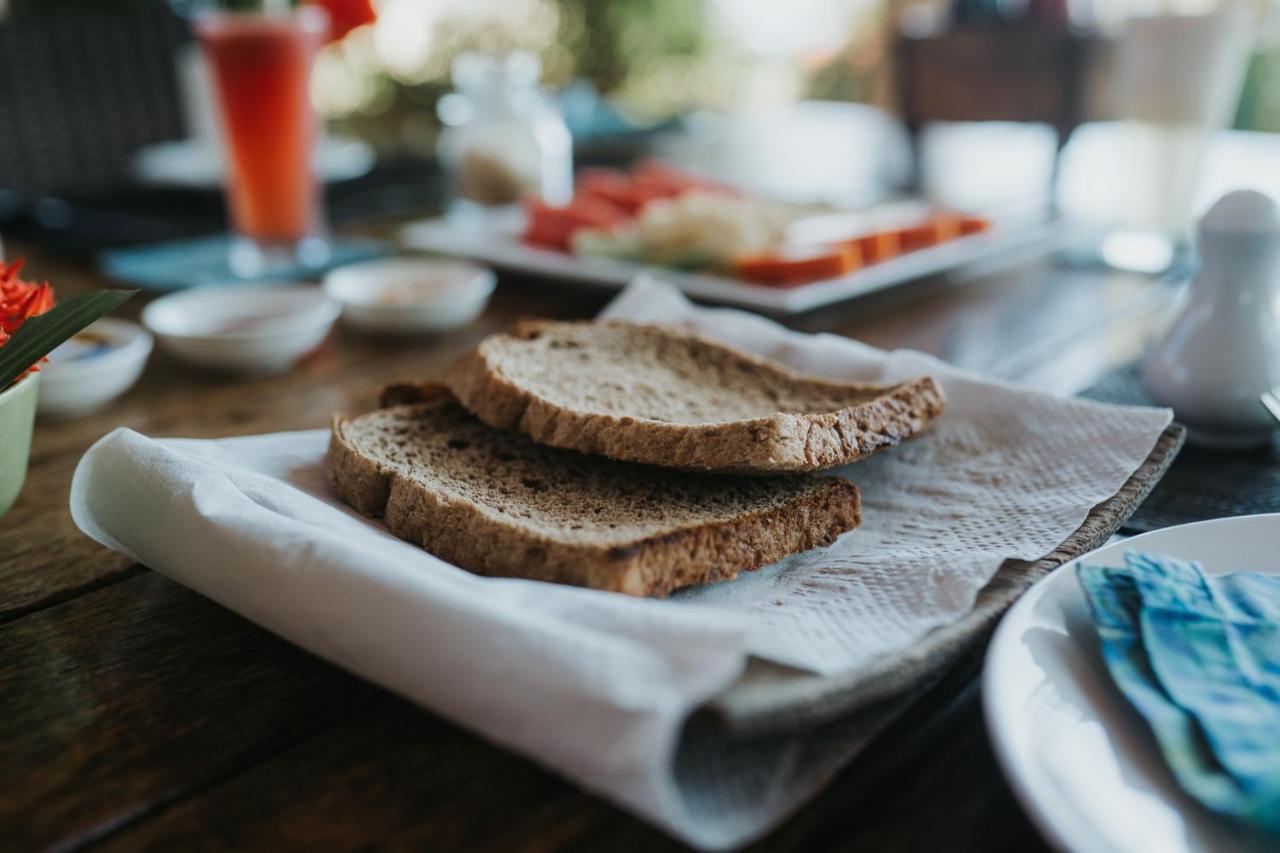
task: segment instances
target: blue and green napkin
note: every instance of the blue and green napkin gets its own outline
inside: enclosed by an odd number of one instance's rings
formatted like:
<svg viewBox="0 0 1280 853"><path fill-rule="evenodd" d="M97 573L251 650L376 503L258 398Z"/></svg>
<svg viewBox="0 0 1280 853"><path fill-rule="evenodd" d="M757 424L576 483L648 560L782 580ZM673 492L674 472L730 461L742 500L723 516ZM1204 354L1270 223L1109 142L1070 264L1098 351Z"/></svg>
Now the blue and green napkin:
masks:
<svg viewBox="0 0 1280 853"><path fill-rule="evenodd" d="M1247 572L1210 576L1200 565L1154 554L1129 552L1123 569L1081 565L1077 571L1096 623L1106 665L1119 688L1150 725L1166 761L1181 787L1205 806L1271 833L1280 834L1280 577Z"/></svg>

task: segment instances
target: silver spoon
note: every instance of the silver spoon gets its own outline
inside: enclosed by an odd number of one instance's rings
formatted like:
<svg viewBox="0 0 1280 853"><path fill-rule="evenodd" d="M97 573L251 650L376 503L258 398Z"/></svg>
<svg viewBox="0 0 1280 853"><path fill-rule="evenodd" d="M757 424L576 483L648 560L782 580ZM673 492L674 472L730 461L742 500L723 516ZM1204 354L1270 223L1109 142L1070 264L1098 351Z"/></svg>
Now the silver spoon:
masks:
<svg viewBox="0 0 1280 853"><path fill-rule="evenodd" d="M1278 423L1280 423L1280 385L1264 392L1260 395L1260 401Z"/></svg>

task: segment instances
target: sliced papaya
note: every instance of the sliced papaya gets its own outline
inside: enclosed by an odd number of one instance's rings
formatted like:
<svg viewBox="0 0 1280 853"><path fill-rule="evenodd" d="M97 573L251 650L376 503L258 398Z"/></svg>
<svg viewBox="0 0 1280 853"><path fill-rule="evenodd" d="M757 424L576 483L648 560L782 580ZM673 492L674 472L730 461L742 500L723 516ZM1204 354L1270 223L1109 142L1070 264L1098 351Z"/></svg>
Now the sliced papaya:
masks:
<svg viewBox="0 0 1280 853"><path fill-rule="evenodd" d="M803 254L766 254L745 256L735 260L735 269L740 278L753 282L785 287L838 277L854 270L859 266L859 256L857 248L843 246L835 249L825 249Z"/></svg>
<svg viewBox="0 0 1280 853"><path fill-rule="evenodd" d="M983 217L977 216L962 216L958 218L958 228L960 236L966 236L983 232L991 229L991 222Z"/></svg>
<svg viewBox="0 0 1280 853"><path fill-rule="evenodd" d="M901 230L892 229L872 233L845 241L842 245L856 247L864 264L872 264L879 263L897 256L903 251Z"/></svg>

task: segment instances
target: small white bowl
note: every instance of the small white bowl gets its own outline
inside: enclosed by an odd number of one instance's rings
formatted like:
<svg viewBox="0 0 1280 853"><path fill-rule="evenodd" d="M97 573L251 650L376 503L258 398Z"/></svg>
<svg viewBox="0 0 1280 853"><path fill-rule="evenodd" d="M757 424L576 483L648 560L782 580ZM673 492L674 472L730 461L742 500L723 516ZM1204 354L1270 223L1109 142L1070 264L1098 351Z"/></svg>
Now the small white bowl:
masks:
<svg viewBox="0 0 1280 853"><path fill-rule="evenodd" d="M38 413L44 419L60 419L74 417L101 409L128 390L137 382L152 350L154 341L151 335L138 324L113 318L102 318L54 350L49 357L49 362L41 367L41 385L38 398Z"/></svg>
<svg viewBox="0 0 1280 853"><path fill-rule="evenodd" d="M416 257L399 257L357 263L337 268L326 275L323 286L326 293L342 305L344 320L354 327L368 331L402 334L439 332L469 324L482 313L495 287L495 276L491 270L467 262Z"/></svg>
<svg viewBox="0 0 1280 853"><path fill-rule="evenodd" d="M193 364L218 370L260 374L283 372L322 343L340 312L340 307L326 297L321 289L311 285L275 283L271 284L239 284L185 291L158 299L147 306L142 315L143 323L154 333L163 349Z"/></svg>

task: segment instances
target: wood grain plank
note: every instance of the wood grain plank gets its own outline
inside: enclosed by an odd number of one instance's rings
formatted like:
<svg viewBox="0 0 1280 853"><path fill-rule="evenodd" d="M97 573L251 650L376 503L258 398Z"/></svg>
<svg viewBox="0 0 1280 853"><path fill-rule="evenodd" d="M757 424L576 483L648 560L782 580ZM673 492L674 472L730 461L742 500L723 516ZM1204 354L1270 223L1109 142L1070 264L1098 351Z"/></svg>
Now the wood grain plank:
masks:
<svg viewBox="0 0 1280 853"><path fill-rule="evenodd" d="M7 555L0 562L0 624L47 605L61 601L78 590L87 590L110 580L126 577L133 565L132 560L98 545L80 533L70 517L69 500L71 477L78 457L77 453L33 463L20 500L0 523L0 553Z"/></svg>
<svg viewBox="0 0 1280 853"><path fill-rule="evenodd" d="M239 770L357 710L377 695L377 691L169 580L149 572L0 626L0 792L0 826L10 849L34 849L93 838L197 786Z"/></svg>
<svg viewBox="0 0 1280 853"><path fill-rule="evenodd" d="M569 847L659 850L680 848L654 831L546 771L402 701L389 698L238 775L113 835L104 846L106 850L229 849L356 849L372 846L387 849L452 850L561 850Z"/></svg>
<svg viewBox="0 0 1280 853"><path fill-rule="evenodd" d="M604 849L630 851L680 849L684 846L533 764L483 742L455 726L389 696L331 727L274 755L242 773L220 781L112 833L104 845L109 850L224 849L338 849L523 850ZM981 659L974 654L931 691L800 813L750 850L1036 851L1045 848L1004 787L982 731L975 678Z"/></svg>

